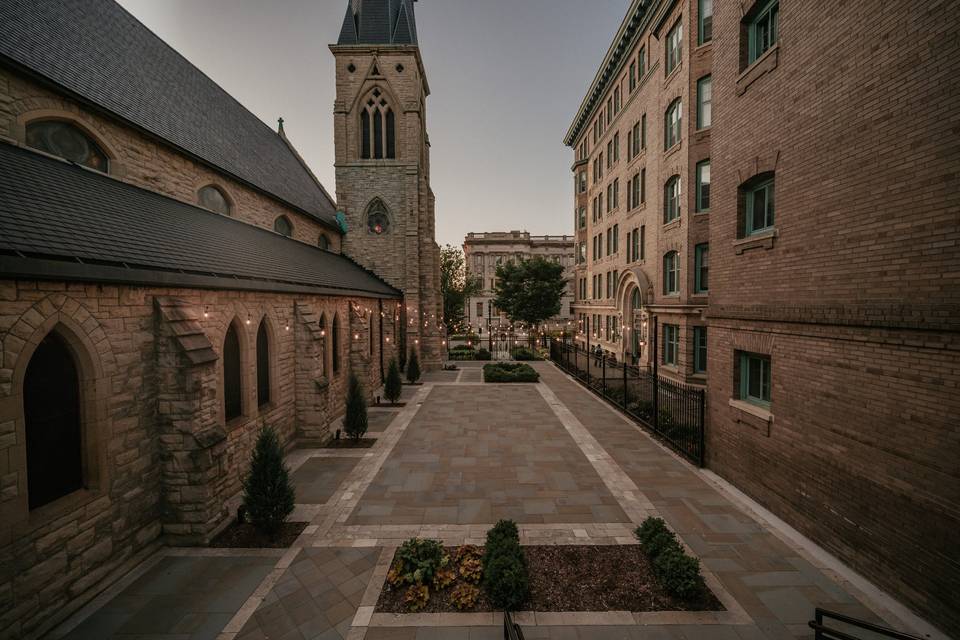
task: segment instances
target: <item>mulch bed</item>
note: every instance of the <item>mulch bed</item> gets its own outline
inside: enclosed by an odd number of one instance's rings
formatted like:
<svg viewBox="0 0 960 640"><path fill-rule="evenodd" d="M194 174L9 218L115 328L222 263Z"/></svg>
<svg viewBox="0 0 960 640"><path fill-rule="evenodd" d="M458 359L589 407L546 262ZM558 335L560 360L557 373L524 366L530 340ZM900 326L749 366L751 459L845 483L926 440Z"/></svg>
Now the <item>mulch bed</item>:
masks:
<svg viewBox="0 0 960 640"><path fill-rule="evenodd" d="M401 408L406 406L408 404L405 402L390 403L388 402L382 402L370 405L370 409L379 408Z"/></svg>
<svg viewBox="0 0 960 640"><path fill-rule="evenodd" d="M289 548L310 523L300 522L294 523L288 522L284 524L276 538L270 538L262 533L251 524L234 522L208 545L213 548Z"/></svg>
<svg viewBox="0 0 960 640"><path fill-rule="evenodd" d="M338 440L334 439L327 442L322 448L329 449L364 449L373 447L378 440L375 438L364 438L357 441L349 438L342 438Z"/></svg>
<svg viewBox="0 0 960 640"><path fill-rule="evenodd" d="M653 611L723 611L724 607L709 589L695 601L679 600L667 594L655 578L649 561L638 545L596 546L564 546L523 546L530 574L531 599L523 609L545 612L608 611L648 612ZM441 591L432 590L429 602L421 612L432 613L493 611L493 607L481 590L481 595L474 609L459 611L450 603L450 594L460 581ZM376 606L376 612L409 613L403 602L405 587L393 591L386 583ZM452 558L457 547L445 548Z"/></svg>

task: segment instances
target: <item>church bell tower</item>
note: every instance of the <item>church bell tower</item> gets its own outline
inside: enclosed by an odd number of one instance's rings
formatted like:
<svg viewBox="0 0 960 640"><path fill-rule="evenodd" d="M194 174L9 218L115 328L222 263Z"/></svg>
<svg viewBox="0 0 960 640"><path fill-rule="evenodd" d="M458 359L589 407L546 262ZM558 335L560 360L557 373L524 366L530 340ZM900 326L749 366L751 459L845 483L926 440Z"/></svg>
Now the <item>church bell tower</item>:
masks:
<svg viewBox="0 0 960 640"><path fill-rule="evenodd" d="M336 60L337 91L335 104L336 188L338 206L345 216L347 226L342 252L405 293L401 316L405 353L416 349L425 368L439 368L446 356L443 342L439 249L435 241L434 195L430 187L429 141L426 126L426 98L430 93L418 44L414 8L416 0L349 0L338 43L329 47Z"/></svg>

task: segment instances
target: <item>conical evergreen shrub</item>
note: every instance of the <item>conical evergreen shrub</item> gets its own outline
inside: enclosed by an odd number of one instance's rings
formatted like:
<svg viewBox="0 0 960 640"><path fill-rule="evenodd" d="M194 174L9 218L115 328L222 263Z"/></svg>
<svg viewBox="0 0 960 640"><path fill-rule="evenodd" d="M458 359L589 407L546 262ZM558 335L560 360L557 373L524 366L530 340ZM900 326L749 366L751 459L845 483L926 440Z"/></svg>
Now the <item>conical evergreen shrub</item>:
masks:
<svg viewBox="0 0 960 640"><path fill-rule="evenodd" d="M396 359L391 359L386 377L384 393L389 402L396 404L400 398L402 393L402 381L399 368Z"/></svg>
<svg viewBox="0 0 960 640"><path fill-rule="evenodd" d="M283 453L276 431L268 426L262 429L258 436L250 467L250 471L243 483L245 509L252 523L265 534L272 536L278 533L286 520L294 510L295 500L295 492L289 478L289 474L283 459Z"/></svg>
<svg viewBox="0 0 960 640"><path fill-rule="evenodd" d="M421 372L417 353L415 349L411 349L407 365L407 381L412 384L417 382L421 376Z"/></svg>
<svg viewBox="0 0 960 640"><path fill-rule="evenodd" d="M347 436L356 441L362 439L368 428L367 404L362 386L358 378L351 372L349 379L344 429Z"/></svg>

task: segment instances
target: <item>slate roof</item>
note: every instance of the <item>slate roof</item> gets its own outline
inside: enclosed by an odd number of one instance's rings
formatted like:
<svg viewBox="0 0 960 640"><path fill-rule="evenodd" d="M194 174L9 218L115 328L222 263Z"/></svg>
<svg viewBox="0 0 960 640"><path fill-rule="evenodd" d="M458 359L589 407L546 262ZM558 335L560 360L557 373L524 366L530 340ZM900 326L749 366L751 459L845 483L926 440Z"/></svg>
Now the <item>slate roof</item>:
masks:
<svg viewBox="0 0 960 640"><path fill-rule="evenodd" d="M337 45L376 44L418 45L414 6L415 0L349 0L343 25Z"/></svg>
<svg viewBox="0 0 960 640"><path fill-rule="evenodd" d="M113 0L1 0L0 7L0 62L36 75L158 137L213 166L273 196L319 220L335 227L335 203L280 136Z"/></svg>
<svg viewBox="0 0 960 640"><path fill-rule="evenodd" d="M0 143L0 277L68 280L204 288L398 297L401 293L349 259L248 224L128 184L102 174L10 144Z"/></svg>

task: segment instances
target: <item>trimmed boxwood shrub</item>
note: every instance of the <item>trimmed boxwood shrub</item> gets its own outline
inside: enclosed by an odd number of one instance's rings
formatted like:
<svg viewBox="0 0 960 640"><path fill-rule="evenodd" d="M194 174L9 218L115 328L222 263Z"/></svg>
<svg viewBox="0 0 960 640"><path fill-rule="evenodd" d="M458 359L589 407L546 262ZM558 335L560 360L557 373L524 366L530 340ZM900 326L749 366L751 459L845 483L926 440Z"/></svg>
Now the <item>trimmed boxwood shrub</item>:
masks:
<svg viewBox="0 0 960 640"><path fill-rule="evenodd" d="M513 356L514 360L519 361L531 361L540 360L536 353L526 348L520 348L515 350Z"/></svg>
<svg viewBox="0 0 960 640"><path fill-rule="evenodd" d="M668 592L678 598L687 600L697 597L706 588L700 570L699 560L686 554L675 534L669 530L662 518L649 517L634 532L641 544L643 550L650 560L657 578Z"/></svg>
<svg viewBox="0 0 960 640"><path fill-rule="evenodd" d="M529 579L525 557L519 544L519 534L515 523L508 520L501 520L487 534L483 564L483 587L491 601L495 606L506 611L515 611L520 609L529 597Z"/></svg>
<svg viewBox="0 0 960 640"><path fill-rule="evenodd" d="M484 381L490 383L534 383L539 382L539 375L533 368L528 365L519 363L497 363L484 366Z"/></svg>

